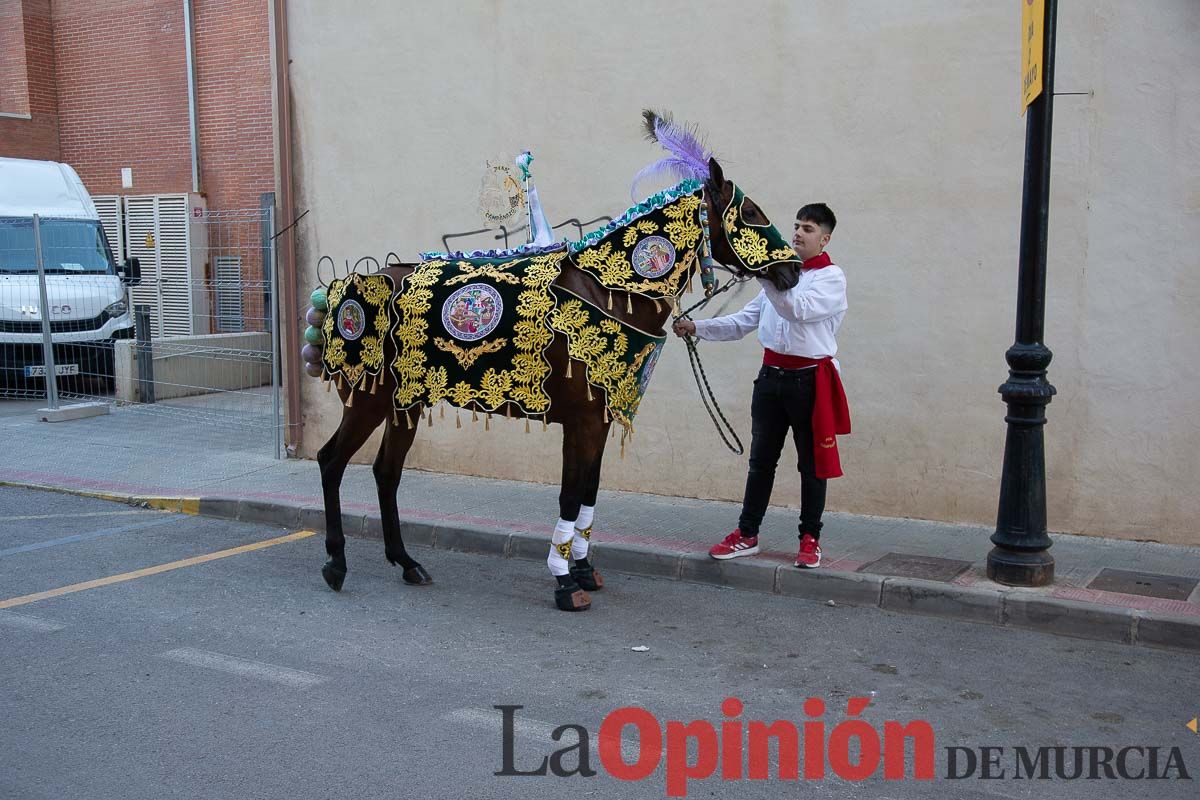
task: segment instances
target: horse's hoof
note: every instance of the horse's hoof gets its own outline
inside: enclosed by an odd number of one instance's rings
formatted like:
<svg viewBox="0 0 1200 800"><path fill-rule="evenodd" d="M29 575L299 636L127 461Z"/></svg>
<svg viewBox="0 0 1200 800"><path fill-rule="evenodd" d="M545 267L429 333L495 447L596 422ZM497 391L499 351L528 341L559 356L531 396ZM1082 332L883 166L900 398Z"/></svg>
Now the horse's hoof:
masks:
<svg viewBox="0 0 1200 800"><path fill-rule="evenodd" d="M555 602L558 609L564 611L587 611L590 607L590 596L578 584L570 586L558 587L555 591Z"/></svg>
<svg viewBox="0 0 1200 800"><path fill-rule="evenodd" d="M336 592L340 592L342 588L347 572L346 570L337 568L330 559L323 566L321 572L324 579L329 587Z"/></svg>
<svg viewBox="0 0 1200 800"><path fill-rule="evenodd" d="M433 580L429 573L420 565L418 564L403 571L403 580L410 585L431 585Z"/></svg>
<svg viewBox="0 0 1200 800"><path fill-rule="evenodd" d="M599 591L603 588L604 582L601 574L593 567L582 568L571 567L570 571L570 575L581 588L589 592Z"/></svg>

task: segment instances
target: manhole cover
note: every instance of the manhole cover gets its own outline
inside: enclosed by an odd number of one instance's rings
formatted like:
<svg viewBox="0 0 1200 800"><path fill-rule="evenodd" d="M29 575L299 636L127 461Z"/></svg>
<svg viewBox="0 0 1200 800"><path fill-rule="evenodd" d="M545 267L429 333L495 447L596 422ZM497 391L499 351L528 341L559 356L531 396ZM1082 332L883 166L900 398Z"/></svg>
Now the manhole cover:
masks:
<svg viewBox="0 0 1200 800"><path fill-rule="evenodd" d="M949 582L971 567L971 562L943 558L892 553L888 553L880 559L862 566L856 571L885 575L908 577L936 581Z"/></svg>
<svg viewBox="0 0 1200 800"><path fill-rule="evenodd" d="M1087 588L1104 591L1117 592L1165 599L1186 600L1200 581L1195 578L1113 569L1104 569L1088 584Z"/></svg>

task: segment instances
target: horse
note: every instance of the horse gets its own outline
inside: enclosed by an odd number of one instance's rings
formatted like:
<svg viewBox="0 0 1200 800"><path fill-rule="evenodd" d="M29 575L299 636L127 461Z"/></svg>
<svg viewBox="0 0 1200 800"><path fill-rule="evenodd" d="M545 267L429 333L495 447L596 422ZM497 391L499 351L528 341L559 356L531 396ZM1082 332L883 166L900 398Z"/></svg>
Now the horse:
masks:
<svg viewBox="0 0 1200 800"><path fill-rule="evenodd" d="M800 261L760 207L727 178L717 160L693 141L679 145L680 128L663 115L645 112L650 136L673 152L667 165L678 169L681 153L688 157L693 178L639 206L577 243L474 260L443 253L442 260L390 265L376 272L388 288L387 313L376 312L381 337L370 345L370 362L391 365L366 378L355 367L348 381L333 377L328 345L318 372L336 387L344 407L338 428L317 454L324 501L326 561L320 571L330 589L341 591L347 572L339 488L349 460L381 424L387 424L373 466L382 524L385 556L409 585L431 585L432 577L405 549L398 513L396 492L423 413L437 400L471 412L500 413L562 426L562 465L558 514L547 563L556 581L555 606L564 612L590 609L591 593L603 588L603 579L587 556L606 443L614 421L623 426L622 449L640 393L630 400L633 375L643 392L658 351L666 338L665 325L695 273L702 272L708 294L714 282L706 270L718 265L739 276L756 276L785 291L798 283ZM447 283L486 273L504 273L506 264L520 258L538 268L558 304L537 330L545 344L537 364L542 371L543 406L498 395L491 397L443 388L430 395L420 383L409 381L405 371L446 354L399 329L414 301ZM645 333L648 338L636 371L627 370L620 384L597 379L599 361L589 359L587 343L567 321L566 311L592 314L617 335ZM651 227L645 211L653 205L693 227L663 226L676 239L656 235L643 270L629 280L628 259L617 273L608 268L622 261L620 242L629 245ZM461 296L441 320L446 330L474 338L459 322L466 312ZM330 321L350 301L333 302L331 287L328 318L310 308L310 317L338 336ZM675 270L662 276L664 252L673 248ZM441 349L469 353L459 344L442 339ZM365 313L341 314L361 328ZM475 302L488 290L476 289ZM419 319L416 326L437 327Z"/></svg>

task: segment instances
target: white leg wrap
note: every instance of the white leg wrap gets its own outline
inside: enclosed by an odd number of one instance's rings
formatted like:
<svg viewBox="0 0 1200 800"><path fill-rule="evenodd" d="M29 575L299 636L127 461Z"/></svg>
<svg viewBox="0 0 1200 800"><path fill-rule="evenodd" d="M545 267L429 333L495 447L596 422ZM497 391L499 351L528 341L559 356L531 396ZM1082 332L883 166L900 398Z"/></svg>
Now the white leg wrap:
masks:
<svg viewBox="0 0 1200 800"><path fill-rule="evenodd" d="M575 522L574 527L578 530L584 530L593 526L595 507L591 506L581 505L579 514Z"/></svg>
<svg viewBox="0 0 1200 800"><path fill-rule="evenodd" d="M571 550L572 557L577 560L586 558L589 550L590 538L594 517L594 507L588 506L581 506L579 515L574 524L575 532Z"/></svg>
<svg viewBox="0 0 1200 800"><path fill-rule="evenodd" d="M575 530L575 522L559 519L556 525L552 539L552 545L547 560L549 570L555 577L567 575L569 571L569 564L568 557L571 553Z"/></svg>

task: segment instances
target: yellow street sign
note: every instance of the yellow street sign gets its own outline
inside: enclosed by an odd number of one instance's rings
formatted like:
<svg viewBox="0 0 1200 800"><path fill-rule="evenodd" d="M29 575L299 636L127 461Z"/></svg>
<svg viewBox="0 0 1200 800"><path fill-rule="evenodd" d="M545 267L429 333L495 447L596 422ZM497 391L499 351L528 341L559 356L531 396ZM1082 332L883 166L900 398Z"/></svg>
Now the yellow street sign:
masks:
<svg viewBox="0 0 1200 800"><path fill-rule="evenodd" d="M1044 13L1045 0L1020 0L1022 8L1021 43L1022 116L1026 109L1043 91Z"/></svg>
<svg viewBox="0 0 1200 800"><path fill-rule="evenodd" d="M1200 733L1200 718L1194 718L1186 724L1186 727L1194 733Z"/></svg>

